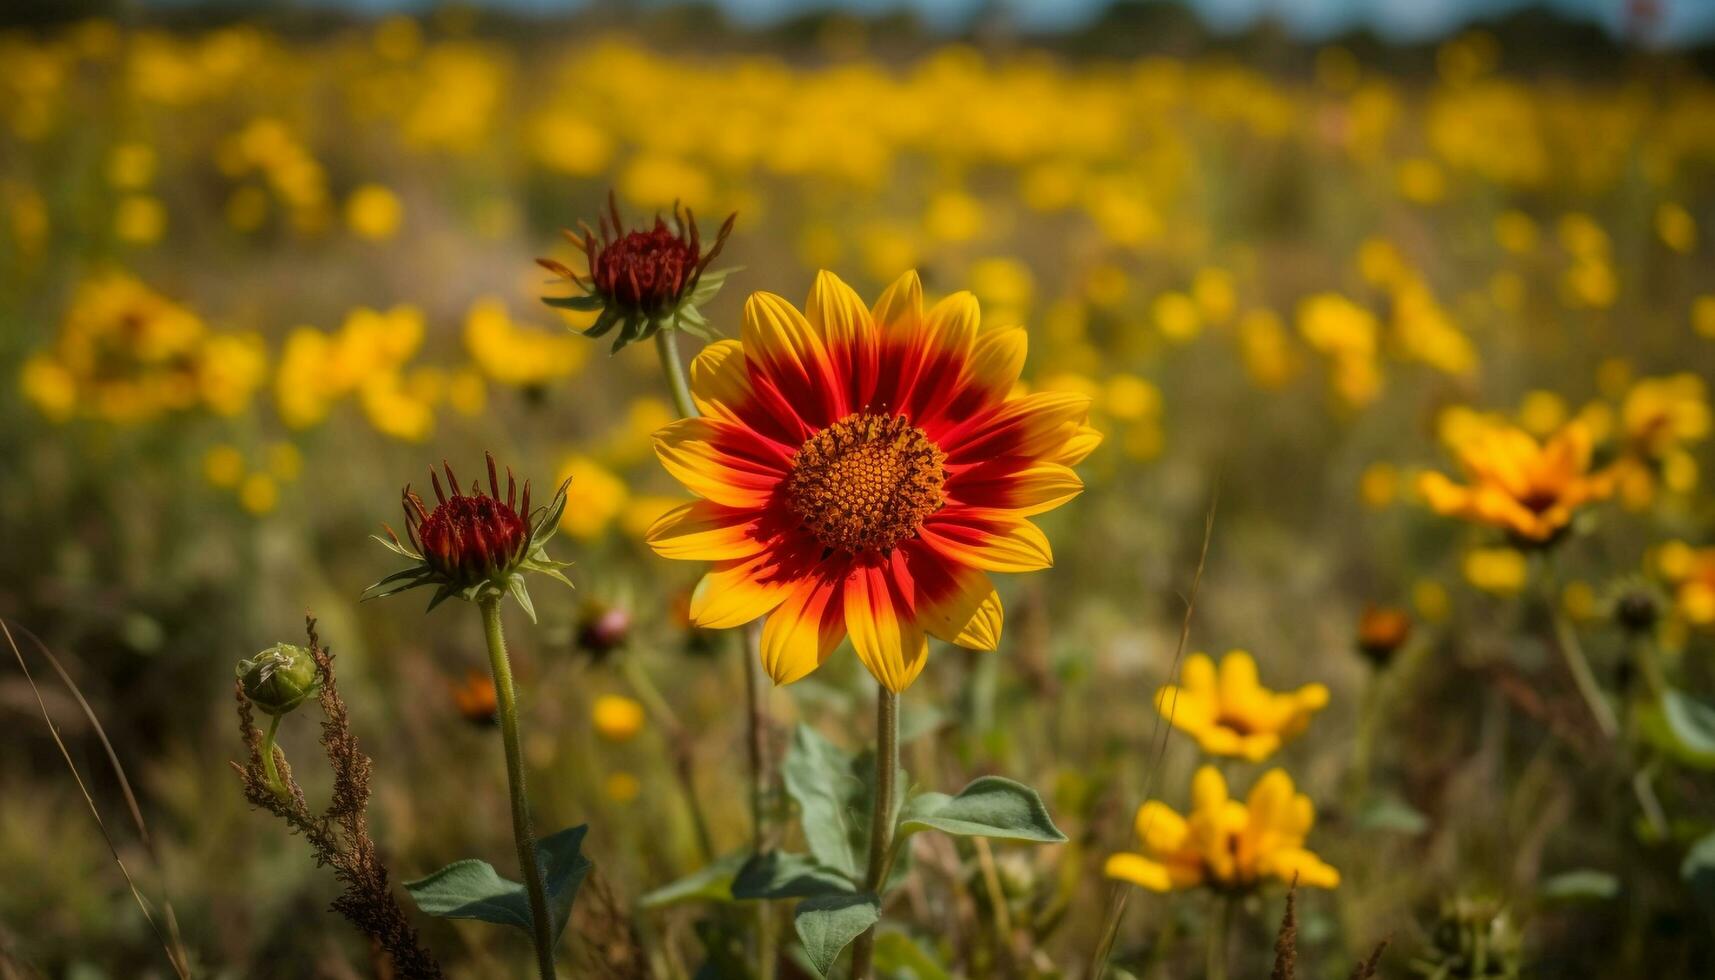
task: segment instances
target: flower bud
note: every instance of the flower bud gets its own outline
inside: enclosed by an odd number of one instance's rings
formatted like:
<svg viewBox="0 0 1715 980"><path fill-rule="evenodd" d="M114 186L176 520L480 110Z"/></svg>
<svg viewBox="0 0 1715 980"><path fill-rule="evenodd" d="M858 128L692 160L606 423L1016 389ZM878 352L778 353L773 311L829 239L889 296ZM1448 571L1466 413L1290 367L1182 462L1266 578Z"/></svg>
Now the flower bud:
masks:
<svg viewBox="0 0 1715 980"><path fill-rule="evenodd" d="M585 605L580 616L576 639L577 647L598 660L603 659L626 643L632 620L629 610L621 606L592 601Z"/></svg>
<svg viewBox="0 0 1715 980"><path fill-rule="evenodd" d="M1372 606L1365 607L1360 617L1357 629L1357 644L1359 651L1377 667L1385 666L1392 657L1410 636L1412 625L1410 616L1403 609Z"/></svg>
<svg viewBox="0 0 1715 980"><path fill-rule="evenodd" d="M1660 605L1657 595L1651 590L1639 588L1626 591L1617 598L1614 605L1614 616L1618 623L1630 633L1645 633L1654 628L1660 615Z"/></svg>
<svg viewBox="0 0 1715 980"><path fill-rule="evenodd" d="M275 716L284 715L295 709L316 690L319 680L317 664L307 648L285 643L279 643L238 664L236 670L245 697L262 712Z"/></svg>

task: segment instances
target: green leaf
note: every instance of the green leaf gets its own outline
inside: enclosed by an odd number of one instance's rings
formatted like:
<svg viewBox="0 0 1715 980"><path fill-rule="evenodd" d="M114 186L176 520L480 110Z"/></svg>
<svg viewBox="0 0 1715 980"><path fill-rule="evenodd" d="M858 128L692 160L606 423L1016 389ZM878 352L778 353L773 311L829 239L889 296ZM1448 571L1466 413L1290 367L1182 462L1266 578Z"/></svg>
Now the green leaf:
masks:
<svg viewBox="0 0 1715 980"><path fill-rule="evenodd" d="M877 974L899 980L951 980L951 975L928 953L902 931L878 931L874 949L874 964Z"/></svg>
<svg viewBox="0 0 1715 980"><path fill-rule="evenodd" d="M1542 898L1553 901L1596 901L1612 899L1619 893L1620 883L1612 873L1587 868L1564 872L1551 877L1541 883L1538 890Z"/></svg>
<svg viewBox="0 0 1715 980"><path fill-rule="evenodd" d="M1657 702L1644 704L1638 712L1640 732L1645 740L1679 763L1699 769L1715 769L1715 708L1679 690L1668 688Z"/></svg>
<svg viewBox="0 0 1715 980"><path fill-rule="evenodd" d="M807 899L799 903L794 915L795 929L812 964L819 973L826 976L844 948L879 920L880 912L879 899L870 893L825 896Z"/></svg>
<svg viewBox="0 0 1715 980"><path fill-rule="evenodd" d="M779 851L750 856L732 882L731 894L738 899L808 898L837 894L850 894L857 890L854 881L837 872L822 866L808 856Z"/></svg>
<svg viewBox="0 0 1715 980"><path fill-rule="evenodd" d="M525 885L500 876L488 862L468 858L446 866L421 879L403 885L422 911L435 917L472 919L513 926L527 933L533 931ZM588 825L580 825L539 840L537 859L542 872L556 941L567 923L576 893L592 865L581 853L581 844Z"/></svg>
<svg viewBox="0 0 1715 980"><path fill-rule="evenodd" d="M919 795L906 806L899 819L899 833L906 834L932 829L955 835L1059 844L1067 839L1054 824L1039 795L1031 788L999 776L985 776L974 781L954 797L932 792Z"/></svg>
<svg viewBox="0 0 1715 980"><path fill-rule="evenodd" d="M1694 842L1680 865L1680 875L1706 905L1715 906L1715 832L1710 832Z"/></svg>
<svg viewBox="0 0 1715 980"><path fill-rule="evenodd" d="M1425 815L1402 800L1391 796L1372 800L1363 806L1357 818L1357 823L1361 828L1396 832L1414 836L1425 832L1429 826L1429 820Z"/></svg>
<svg viewBox="0 0 1715 980"><path fill-rule="evenodd" d="M747 851L739 851L724 855L702 868L671 883L664 885L641 896L637 902L642 909L655 909L690 901L704 900L727 902L734 900L733 887L735 876L750 857Z"/></svg>
<svg viewBox="0 0 1715 980"><path fill-rule="evenodd" d="M783 764L783 778L786 791L801 809L801 822L809 849L819 863L856 881L867 861L867 850L859 850L853 843L861 836L867 840L868 808L855 806L859 796L866 796L863 785L852 775L853 759L809 726L800 723L795 730Z"/></svg>

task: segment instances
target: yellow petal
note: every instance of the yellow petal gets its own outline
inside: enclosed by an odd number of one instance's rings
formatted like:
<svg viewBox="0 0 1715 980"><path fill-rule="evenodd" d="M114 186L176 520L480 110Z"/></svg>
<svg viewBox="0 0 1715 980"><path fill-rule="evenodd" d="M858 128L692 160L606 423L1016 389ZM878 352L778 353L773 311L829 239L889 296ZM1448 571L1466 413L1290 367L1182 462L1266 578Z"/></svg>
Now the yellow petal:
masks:
<svg viewBox="0 0 1715 980"><path fill-rule="evenodd" d="M943 562L940 566L916 574L916 610L918 619L927 632L938 639L974 649L993 650L998 644L1001 628L1001 608L998 596L984 571L972 567Z"/></svg>
<svg viewBox="0 0 1715 980"><path fill-rule="evenodd" d="M756 440L730 424L707 418L677 420L657 431L653 436L656 453L665 468L692 492L718 504L741 509L760 509L766 505L770 496L784 475L784 470L756 456L740 455L737 447Z"/></svg>
<svg viewBox="0 0 1715 980"><path fill-rule="evenodd" d="M945 297L931 308L925 318L923 343L928 350L945 352L961 360L968 360L975 342L980 318L979 304L974 294L966 290Z"/></svg>
<svg viewBox="0 0 1715 980"><path fill-rule="evenodd" d="M1134 828L1138 839L1151 854L1166 855L1178 852L1184 843L1188 832L1188 826L1184 818L1170 807L1158 801L1152 800L1146 802L1139 808L1134 821Z"/></svg>
<svg viewBox="0 0 1715 980"><path fill-rule="evenodd" d="M1212 766L1205 765L1199 768L1194 775L1192 785L1192 797L1195 811L1209 813L1220 810L1229 799L1226 783L1220 771Z"/></svg>
<svg viewBox="0 0 1715 980"><path fill-rule="evenodd" d="M691 362L689 380L694 400L700 413L730 421L738 421L736 408L751 399L751 388L742 346L739 341L728 339L706 345Z"/></svg>
<svg viewBox="0 0 1715 980"><path fill-rule="evenodd" d="M1104 866L1104 873L1107 877L1125 881L1155 892L1167 892L1173 888L1168 869L1165 865L1136 854L1126 853L1117 853L1108 858Z"/></svg>
<svg viewBox="0 0 1715 980"><path fill-rule="evenodd" d="M885 330L913 326L921 319L922 303L922 291L921 282L916 271L912 270L904 274L885 290L874 306L872 312L873 321Z"/></svg>
<svg viewBox="0 0 1715 980"><path fill-rule="evenodd" d="M777 685L792 683L813 671L836 649L845 636L845 625L841 608L838 584L807 580L798 584L768 617L762 633L760 654L763 667Z"/></svg>
<svg viewBox="0 0 1715 980"><path fill-rule="evenodd" d="M768 613L778 606L796 583L792 580L764 574L766 555L722 564L705 574L692 593L689 614L692 624L705 628L722 629L740 626Z"/></svg>
<svg viewBox="0 0 1715 980"><path fill-rule="evenodd" d="M958 562L988 571L1003 572L1027 572L1052 567L1052 549L1044 533L1029 521L1002 511L969 509L956 516L933 520L920 529L920 536L937 551Z"/></svg>
<svg viewBox="0 0 1715 980"><path fill-rule="evenodd" d="M745 558L760 552L766 546L753 534L758 520L754 512L727 508L704 501L694 501L673 508L656 520L646 533L646 541L659 556L672 559L711 561Z"/></svg>
<svg viewBox="0 0 1715 980"><path fill-rule="evenodd" d="M1019 516L1030 516L1051 510L1069 501L1082 492L1084 485L1075 472L1066 466L1051 462L1034 462L1020 468L1008 469L1002 466L977 467L948 488L957 499L978 502L985 506L1011 510Z"/></svg>
<svg viewBox="0 0 1715 980"><path fill-rule="evenodd" d="M844 585L844 611L847 629L857 655L878 682L895 694L902 692L920 673L927 659L927 635L904 614L887 572L879 567L856 567L847 575Z"/></svg>
<svg viewBox="0 0 1715 980"><path fill-rule="evenodd" d="M980 333L975 341L967 366L967 377L973 386L983 389L991 400L998 400L1007 396L1017 384L1026 360L1028 345L1028 334L1023 328L1009 327Z"/></svg>

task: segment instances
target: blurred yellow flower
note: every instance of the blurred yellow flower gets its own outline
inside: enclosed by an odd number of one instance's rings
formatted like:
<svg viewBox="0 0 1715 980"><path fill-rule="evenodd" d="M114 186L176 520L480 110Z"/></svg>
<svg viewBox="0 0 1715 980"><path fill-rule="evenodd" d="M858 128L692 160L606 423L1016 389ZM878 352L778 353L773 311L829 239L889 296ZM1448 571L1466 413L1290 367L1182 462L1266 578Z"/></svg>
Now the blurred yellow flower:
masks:
<svg viewBox="0 0 1715 980"><path fill-rule="evenodd" d="M1192 297L1182 292L1170 291L1157 296L1152 305L1153 319L1162 336L1170 342L1180 344L1193 340L1202 330L1202 318L1197 304Z"/></svg>
<svg viewBox="0 0 1715 980"><path fill-rule="evenodd" d="M1314 822L1314 807L1308 797L1298 792L1286 771L1273 768L1259 779L1243 802L1230 798L1226 781L1214 766L1202 766L1192 778L1192 811L1185 817L1159 801L1149 800L1138 809L1134 822L1140 853L1121 852L1108 857L1104 874L1159 893L1205 886L1222 891L1251 891L1268 880L1330 889L1340 885L1340 873L1304 846Z"/></svg>
<svg viewBox="0 0 1715 980"><path fill-rule="evenodd" d="M591 714L592 723L597 733L604 739L615 742L628 741L640 732L645 722L644 707L637 701L626 696L609 694L599 696L592 705Z"/></svg>
<svg viewBox="0 0 1715 980"><path fill-rule="evenodd" d="M115 211L114 224L114 234L120 241L135 245L148 245L156 242L163 236L167 223L167 215L165 207L159 199L147 194L129 194L120 200Z"/></svg>
<svg viewBox="0 0 1715 980"><path fill-rule="evenodd" d="M1700 336L1711 339L1715 339L1715 295L1700 295L1693 302L1691 313L1691 320L1694 331Z"/></svg>
<svg viewBox="0 0 1715 980"><path fill-rule="evenodd" d="M244 509L254 515L264 515L274 510L278 502L278 486L272 477L262 473L253 473L244 479L238 489L239 500Z"/></svg>
<svg viewBox="0 0 1715 980"><path fill-rule="evenodd" d="M1246 651L1232 650L1222 658L1218 670L1213 660L1203 652L1187 656L1181 671L1181 685L1165 685L1156 692L1155 704L1159 713L1197 740L1203 750L1213 755L1241 757L1254 762L1268 758L1287 740L1303 731L1313 714L1327 705L1329 694L1325 685L1311 683L1290 692L1274 692L1260 685L1255 661Z"/></svg>
<svg viewBox="0 0 1715 980"><path fill-rule="evenodd" d="M133 191L145 188L153 182L156 170L156 157L154 149L146 143L132 141L117 145L109 152L107 174L109 183L116 189Z"/></svg>
<svg viewBox="0 0 1715 980"><path fill-rule="evenodd" d="M1681 204L1666 202L1657 207L1654 217L1654 227L1659 238L1667 247L1682 254L1693 252L1697 243L1697 225L1691 213Z"/></svg>
<svg viewBox="0 0 1715 980"><path fill-rule="evenodd" d="M557 481L570 480L577 489L576 506L566 508L559 524L565 532L581 539L590 539L601 535L622 511L629 496L625 482L588 456L574 455L564 460L557 471Z"/></svg>
<svg viewBox="0 0 1715 980"><path fill-rule="evenodd" d="M501 384L516 386L539 386L574 375L586 362L592 345L586 340L564 331L550 332L512 320L503 300L496 297L484 297L476 301L467 313L463 337L466 349L483 374Z"/></svg>
<svg viewBox="0 0 1715 980"><path fill-rule="evenodd" d="M619 771L610 774L604 779L603 790L607 797L615 803L626 804L635 801L641 793L642 785L636 776L628 772Z"/></svg>
<svg viewBox="0 0 1715 980"><path fill-rule="evenodd" d="M1360 474L1359 485L1359 496L1365 505L1373 509L1382 509L1393 503L1398 497L1401 482L1398 468L1386 461L1369 464Z"/></svg>
<svg viewBox="0 0 1715 980"><path fill-rule="evenodd" d="M398 231L403 218L403 204L391 189L379 184L369 183L357 187L347 199L345 213L348 226L355 235L375 242L392 238Z"/></svg>
<svg viewBox="0 0 1715 980"><path fill-rule="evenodd" d="M1467 582L1478 589L1499 595L1512 595L1520 591L1525 584L1528 574L1528 563L1524 555L1514 548L1480 548L1469 551L1463 556L1462 569Z"/></svg>
<svg viewBox="0 0 1715 980"><path fill-rule="evenodd" d="M1497 424L1483 425L1454 447L1469 484L1461 486L1439 472L1425 472L1419 479L1419 491L1435 512L1498 528L1527 543L1546 543L1568 526L1577 510L1591 502L1604 499L1612 493L1614 482L1612 471L1591 472L1591 438L1584 425L1573 421L1542 444L1522 430Z"/></svg>
<svg viewBox="0 0 1715 980"><path fill-rule="evenodd" d="M242 452L235 446L228 444L221 444L210 448L205 454L203 460L203 472L206 479L213 486L224 489L235 489L245 476L246 464Z"/></svg>

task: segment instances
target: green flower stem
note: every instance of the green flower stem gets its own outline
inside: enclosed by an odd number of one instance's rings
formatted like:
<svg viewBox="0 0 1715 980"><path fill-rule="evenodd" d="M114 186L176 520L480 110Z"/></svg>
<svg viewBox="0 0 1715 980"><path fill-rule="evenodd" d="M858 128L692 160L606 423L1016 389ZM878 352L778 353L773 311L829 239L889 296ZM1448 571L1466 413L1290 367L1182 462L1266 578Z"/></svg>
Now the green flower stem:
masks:
<svg viewBox="0 0 1715 980"><path fill-rule="evenodd" d="M499 597L488 597L479 601L495 688L506 759L515 840L522 878L525 883L532 919L532 932L541 980L554 980L553 933L550 925L545 886L537 856L525 784L525 774L519 735L516 699L501 620Z"/></svg>
<svg viewBox="0 0 1715 980"><path fill-rule="evenodd" d="M1617 736L1619 728L1613 709L1608 703L1571 625L1557 603L1551 596L1549 610L1558 647L1575 684L1604 738L1611 740Z"/></svg>
<svg viewBox="0 0 1715 980"><path fill-rule="evenodd" d="M1352 789L1352 803L1354 807L1360 806L1369 795L1373 765L1376 731L1379 719L1382 683L1383 679L1380 667L1371 666L1367 671L1360 705L1356 743L1354 747L1355 762Z"/></svg>
<svg viewBox="0 0 1715 980"><path fill-rule="evenodd" d="M657 351L670 387L676 410L681 418L693 418L699 415L690 393L684 367L679 358L677 343L678 331L663 328L656 331L655 338Z"/></svg>
<svg viewBox="0 0 1715 980"><path fill-rule="evenodd" d="M892 847L894 785L898 766L898 695L878 685L877 704L877 741L871 829L869 844L866 888L880 898L886 878ZM852 980L869 980L876 928L872 926L857 938L853 945Z"/></svg>
<svg viewBox="0 0 1715 980"><path fill-rule="evenodd" d="M1218 892L1212 895L1211 915L1208 926L1206 956L1206 980L1227 980L1227 952L1234 900L1230 895Z"/></svg>
<svg viewBox="0 0 1715 980"><path fill-rule="evenodd" d="M282 715L273 715L261 746L262 763L268 786L276 795L285 799L289 794L278 773L274 757L276 749L276 735Z"/></svg>
<svg viewBox="0 0 1715 980"><path fill-rule="evenodd" d="M1564 614L1560 600L1555 564L1552 554L1545 553L1540 564L1541 597L1551 624L1553 645L1557 648L1579 692L1604 739L1612 742L1619 733L1619 724L1613 709L1608 703L1570 623Z"/></svg>

